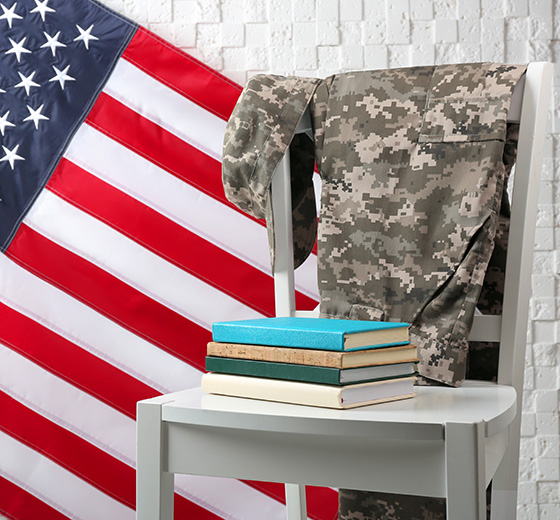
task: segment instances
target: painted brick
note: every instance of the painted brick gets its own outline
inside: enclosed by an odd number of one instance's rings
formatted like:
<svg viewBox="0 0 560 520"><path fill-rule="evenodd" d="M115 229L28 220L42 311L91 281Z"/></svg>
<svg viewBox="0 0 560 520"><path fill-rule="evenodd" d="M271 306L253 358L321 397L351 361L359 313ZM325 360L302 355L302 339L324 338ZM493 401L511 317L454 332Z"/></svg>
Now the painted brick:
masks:
<svg viewBox="0 0 560 520"><path fill-rule="evenodd" d="M495 0L480 0L481 8L481 19L495 18L499 18L503 17L505 13L504 8L503 2L499 2Z"/></svg>
<svg viewBox="0 0 560 520"><path fill-rule="evenodd" d="M410 58L410 45L389 45L388 48L388 67L393 68L406 67L411 65Z"/></svg>
<svg viewBox="0 0 560 520"><path fill-rule="evenodd" d="M505 37L506 41L522 41L526 42L529 37L529 33L530 19L527 17L509 17L505 19Z"/></svg>
<svg viewBox="0 0 560 520"><path fill-rule="evenodd" d="M363 46L359 45L350 45L346 46L340 46L340 61L343 70L354 70L363 69L364 65L364 53Z"/></svg>
<svg viewBox="0 0 560 520"><path fill-rule="evenodd" d="M186 23L191 24L195 24L200 18L199 6L197 2L193 0L190 1L174 2L173 7L173 19L175 23L183 24Z"/></svg>
<svg viewBox="0 0 560 520"><path fill-rule="evenodd" d="M245 0L243 9L244 17L244 21L248 23L261 23L268 22L268 17L267 0Z"/></svg>
<svg viewBox="0 0 560 520"><path fill-rule="evenodd" d="M543 505L539 505L538 510L539 520L557 520L560 516L560 504L547 504Z"/></svg>
<svg viewBox="0 0 560 520"><path fill-rule="evenodd" d="M454 0L434 0L433 5L434 14L434 18L454 18L456 15L456 6L458 2Z"/></svg>
<svg viewBox="0 0 560 520"><path fill-rule="evenodd" d="M435 63L440 64L455 63L457 60L457 53L458 49L456 44L440 43L442 44L435 44Z"/></svg>
<svg viewBox="0 0 560 520"><path fill-rule="evenodd" d="M269 23L269 41L271 48L284 46L287 47L291 46L292 34L292 24L286 23Z"/></svg>
<svg viewBox="0 0 560 520"><path fill-rule="evenodd" d="M432 65L435 61L435 48L433 44L412 44L410 51L410 59L412 64L417 65Z"/></svg>
<svg viewBox="0 0 560 520"><path fill-rule="evenodd" d="M316 0L316 7L317 21L338 21L339 17L339 4L338 0Z"/></svg>
<svg viewBox="0 0 560 520"><path fill-rule="evenodd" d="M548 18L552 17L553 13L553 0L529 0L529 13L531 17L537 17Z"/></svg>
<svg viewBox="0 0 560 520"><path fill-rule="evenodd" d="M345 0L339 3L339 15L341 21L351 21L362 20L363 17L362 0Z"/></svg>
<svg viewBox="0 0 560 520"><path fill-rule="evenodd" d="M432 20L434 16L433 4L432 0L410 0L410 18L413 20Z"/></svg>
<svg viewBox="0 0 560 520"><path fill-rule="evenodd" d="M529 7L528 0L505 0L505 12L510 16L523 17L527 17L529 14Z"/></svg>
<svg viewBox="0 0 560 520"><path fill-rule="evenodd" d="M269 50L269 58L270 66L273 71L284 71L279 74L286 73L291 74L293 70L294 64L294 54L293 47L284 46L278 47L271 47Z"/></svg>
<svg viewBox="0 0 560 520"><path fill-rule="evenodd" d="M397 0L399 1L393 1L387 4L387 44L408 44L410 41L410 22L407 1Z"/></svg>
<svg viewBox="0 0 560 520"><path fill-rule="evenodd" d="M315 46L316 38L316 24L308 22L302 22L298 23L293 23L293 44L295 47L299 47L303 46L308 47Z"/></svg>
<svg viewBox="0 0 560 520"><path fill-rule="evenodd" d="M268 0L268 21L274 23L287 23L292 21L292 7L291 3L284 0Z"/></svg>
<svg viewBox="0 0 560 520"><path fill-rule="evenodd" d="M245 0L229 0L226 2L221 2L221 20L226 23L246 22L245 10L247 6Z"/></svg>
<svg viewBox="0 0 560 520"><path fill-rule="evenodd" d="M538 506L534 505L518 504L518 520L534 520L538 518Z"/></svg>
<svg viewBox="0 0 560 520"><path fill-rule="evenodd" d="M226 23L222 25L222 45L225 47L240 47L245 45L245 25L240 23Z"/></svg>
<svg viewBox="0 0 560 520"><path fill-rule="evenodd" d="M294 65L296 69L301 70L312 71L316 69L318 64L317 61L317 51L314 45L307 47L294 47Z"/></svg>
<svg viewBox="0 0 560 520"><path fill-rule="evenodd" d="M245 24L245 41L247 46L250 47L258 46L261 47L265 45L268 40L269 36L269 25L261 23L252 23L248 24Z"/></svg>
<svg viewBox="0 0 560 520"><path fill-rule="evenodd" d="M560 478L559 464L560 460L557 458L540 458L536 460L536 476L537 480L542 481L558 481Z"/></svg>
<svg viewBox="0 0 560 520"><path fill-rule="evenodd" d="M369 69L378 69L387 68L388 64L388 60L387 47L383 45L366 45L364 48L364 66Z"/></svg>
<svg viewBox="0 0 560 520"><path fill-rule="evenodd" d="M317 22L316 37L316 44L320 46L329 45L338 45L340 41L340 36L339 31L338 24L334 22Z"/></svg>
<svg viewBox="0 0 560 520"><path fill-rule="evenodd" d="M532 482L524 481L518 483L518 502L521 502L523 504L536 504L537 500L537 482Z"/></svg>
<svg viewBox="0 0 560 520"><path fill-rule="evenodd" d="M293 3L292 14L293 12L293 20L297 22L314 22L316 18L315 0L298 0Z"/></svg>
<svg viewBox="0 0 560 520"><path fill-rule="evenodd" d="M340 40L340 46L357 45L362 45L362 32L363 22L342 22L339 24Z"/></svg>
<svg viewBox="0 0 560 520"><path fill-rule="evenodd" d="M225 70L238 70L236 71L246 70L246 49L242 48L227 48L223 48L222 56Z"/></svg>
<svg viewBox="0 0 560 520"><path fill-rule="evenodd" d="M200 22L221 22L221 4L220 0L198 0L199 11L200 15Z"/></svg>
<svg viewBox="0 0 560 520"><path fill-rule="evenodd" d="M201 49L217 48L221 46L221 25L216 23L206 24L208 23L202 23L197 25L197 46Z"/></svg>
<svg viewBox="0 0 560 520"><path fill-rule="evenodd" d="M560 484L557 482L537 482L537 495L539 503L560 503Z"/></svg>
<svg viewBox="0 0 560 520"><path fill-rule="evenodd" d="M264 47L248 47L245 58L247 70L260 71L264 71L270 69L268 49Z"/></svg>
<svg viewBox="0 0 560 520"><path fill-rule="evenodd" d="M535 419L536 429L538 434L551 435L557 433L559 424L558 417L557 413L542 412L544 413L535 413Z"/></svg>
<svg viewBox="0 0 560 520"><path fill-rule="evenodd" d="M460 19L457 21L458 33L458 41L464 43L469 43L476 42L480 41L480 36L481 32L479 19L473 19L469 18L467 19Z"/></svg>
<svg viewBox="0 0 560 520"><path fill-rule="evenodd" d="M550 458L560 458L560 437L557 435L545 436L547 435L542 435L536 438L537 444L537 455L541 457Z"/></svg>
<svg viewBox="0 0 560 520"><path fill-rule="evenodd" d="M173 23L174 40L175 44L181 48L185 49L186 48L195 47L196 45L197 34L196 25L193 23Z"/></svg>
<svg viewBox="0 0 560 520"><path fill-rule="evenodd" d="M458 35L457 26L457 20L453 19L435 19L434 34L436 44L437 43L453 43L457 42Z"/></svg>
<svg viewBox="0 0 560 520"><path fill-rule="evenodd" d="M338 47L334 46L320 46L317 48L318 54L318 65L321 70L325 71L329 71L325 76L329 74L334 73L340 69L339 52Z"/></svg>
<svg viewBox="0 0 560 520"><path fill-rule="evenodd" d="M539 343L532 346L533 353L534 365L538 367L550 367L557 366L558 361L558 357L560 346L554 343Z"/></svg>
<svg viewBox="0 0 560 520"><path fill-rule="evenodd" d="M385 43L387 36L387 28L386 19L376 20L366 21L363 25L363 41L365 45L374 45L381 44Z"/></svg>
<svg viewBox="0 0 560 520"><path fill-rule="evenodd" d="M158 2L149 2L148 17L150 22L157 23L171 23L173 20L173 4L172 0L161 0Z"/></svg>

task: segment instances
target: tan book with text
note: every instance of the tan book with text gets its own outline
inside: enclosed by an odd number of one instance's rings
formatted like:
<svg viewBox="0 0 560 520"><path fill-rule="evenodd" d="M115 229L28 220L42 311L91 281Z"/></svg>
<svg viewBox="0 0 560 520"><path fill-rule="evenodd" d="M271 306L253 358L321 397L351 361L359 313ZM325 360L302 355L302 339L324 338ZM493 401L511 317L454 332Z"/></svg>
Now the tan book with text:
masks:
<svg viewBox="0 0 560 520"><path fill-rule="evenodd" d="M326 351L296 348L213 342L209 342L207 346L207 356L213 356L295 364L321 366L337 368L346 368L417 361L417 351L416 346L408 345L341 352L337 351Z"/></svg>

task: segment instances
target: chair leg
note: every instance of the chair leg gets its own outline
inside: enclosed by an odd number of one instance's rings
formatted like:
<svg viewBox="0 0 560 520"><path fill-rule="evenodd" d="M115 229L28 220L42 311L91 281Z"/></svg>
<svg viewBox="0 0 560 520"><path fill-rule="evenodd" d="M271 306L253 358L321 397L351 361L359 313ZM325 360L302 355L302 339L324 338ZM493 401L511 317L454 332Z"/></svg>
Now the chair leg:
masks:
<svg viewBox="0 0 560 520"><path fill-rule="evenodd" d="M447 501L447 518L451 520L486 520L486 514L484 431L484 422L473 424L447 423L445 429Z"/></svg>
<svg viewBox="0 0 560 520"><path fill-rule="evenodd" d="M163 471L163 443L161 415L161 405L156 398L150 402L142 402L137 405L137 433L136 502L136 520L173 520L174 485L174 475Z"/></svg>
<svg viewBox="0 0 560 520"><path fill-rule="evenodd" d="M306 520L307 516L305 486L296 484L285 484L286 506L287 520Z"/></svg>

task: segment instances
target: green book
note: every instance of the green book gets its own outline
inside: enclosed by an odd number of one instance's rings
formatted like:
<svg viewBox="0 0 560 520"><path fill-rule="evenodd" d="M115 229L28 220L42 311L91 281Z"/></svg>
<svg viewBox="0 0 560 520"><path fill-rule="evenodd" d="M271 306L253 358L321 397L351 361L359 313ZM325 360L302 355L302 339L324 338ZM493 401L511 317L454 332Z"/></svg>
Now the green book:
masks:
<svg viewBox="0 0 560 520"><path fill-rule="evenodd" d="M211 372L267 378L317 383L342 386L354 383L414 376L416 372L416 363L411 362L343 369L329 367L293 364L220 357L206 356L206 370Z"/></svg>
<svg viewBox="0 0 560 520"><path fill-rule="evenodd" d="M325 350L342 351L400 345L409 343L409 324L405 323L336 319L295 317L277 317L221 322L215 322L212 327L213 342L249 344L290 347Z"/></svg>

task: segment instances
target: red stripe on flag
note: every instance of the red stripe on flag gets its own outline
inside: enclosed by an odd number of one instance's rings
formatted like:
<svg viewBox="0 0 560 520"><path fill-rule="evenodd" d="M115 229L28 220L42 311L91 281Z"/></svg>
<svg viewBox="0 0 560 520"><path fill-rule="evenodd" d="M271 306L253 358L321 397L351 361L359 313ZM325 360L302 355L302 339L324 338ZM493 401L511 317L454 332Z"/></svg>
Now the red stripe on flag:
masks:
<svg viewBox="0 0 560 520"><path fill-rule="evenodd" d="M0 303L0 323L10 323L10 327L0 327L0 342L8 346L47 370L135 420L136 415L136 401L160 395L159 392L110 364L93 355L33 320Z"/></svg>
<svg viewBox="0 0 560 520"><path fill-rule="evenodd" d="M138 335L155 344L164 350L203 370L206 345L211 338L210 332L143 294L90 262L49 240L22 223L6 253L12 260L46 281L59 288Z"/></svg>
<svg viewBox="0 0 560 520"><path fill-rule="evenodd" d="M134 509L136 496L135 470L74 434L52 422L21 404L3 392L0 392L0 411L3 418L0 429L82 479L125 505ZM177 511L177 518L184 520L195 518L202 520L219 520L218 516L181 496L175 495L175 504ZM59 520L59 516L52 516L53 520ZM33 520L46 517L38 515Z"/></svg>
<svg viewBox="0 0 560 520"><path fill-rule="evenodd" d="M264 221L256 219L245 213L226 199L221 179L221 163L148 119L143 117L119 101L102 92L86 119L87 123L109 137L180 179L245 216L260 224L265 225Z"/></svg>
<svg viewBox="0 0 560 520"><path fill-rule="evenodd" d="M0 476L0 496L3 500L0 504L0 512L9 518L15 520L68 520L67 516L61 513L22 488L8 480Z"/></svg>
<svg viewBox="0 0 560 520"><path fill-rule="evenodd" d="M228 119L241 92L241 87L222 75L153 34L140 27L125 50L122 57L135 65L149 75L211 112L226 120Z"/></svg>

